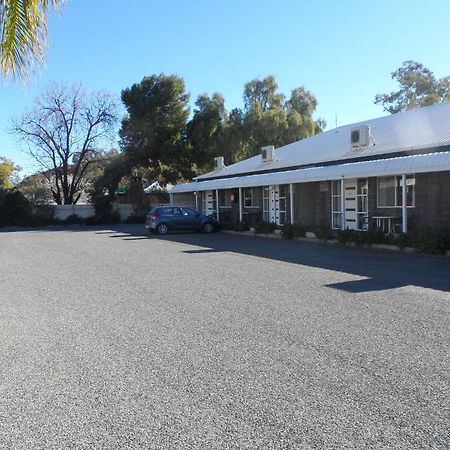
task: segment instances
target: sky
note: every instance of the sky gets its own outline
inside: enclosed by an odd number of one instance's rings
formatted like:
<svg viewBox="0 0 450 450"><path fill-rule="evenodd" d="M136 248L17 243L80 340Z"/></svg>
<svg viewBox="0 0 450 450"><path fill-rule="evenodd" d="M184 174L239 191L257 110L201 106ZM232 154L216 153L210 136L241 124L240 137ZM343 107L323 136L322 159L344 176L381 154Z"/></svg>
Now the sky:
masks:
<svg viewBox="0 0 450 450"><path fill-rule="evenodd" d="M358 0L324 0L320 1L292 0L174 0L170 1L142 0L69 0L61 13L51 16L49 22L50 44L46 67L40 69L27 86L0 81L0 153L23 167L22 175L31 173L38 168L21 148L15 137L8 132L12 117L19 117L33 105L33 99L41 93L50 82L81 82L87 91L106 90L119 97L121 90L153 74L175 74L183 77L193 106L198 94L219 92L224 94L228 110L241 106L244 82L271 74L276 77L280 91L288 95L293 88L303 85L316 96L319 105L314 117L326 119L328 129L343 125L386 115L381 106L373 103L376 94L393 91L397 86L389 75L405 61L411 59L422 63L440 77L450 75L450 0Z"/></svg>

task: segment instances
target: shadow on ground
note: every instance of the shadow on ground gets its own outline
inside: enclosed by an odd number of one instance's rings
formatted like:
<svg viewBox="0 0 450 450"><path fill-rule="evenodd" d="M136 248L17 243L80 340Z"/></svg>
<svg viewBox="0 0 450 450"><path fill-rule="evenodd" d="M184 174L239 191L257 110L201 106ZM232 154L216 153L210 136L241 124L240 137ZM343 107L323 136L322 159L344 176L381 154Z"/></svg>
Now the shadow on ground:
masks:
<svg viewBox="0 0 450 450"><path fill-rule="evenodd" d="M450 257L416 254L409 254L371 249L349 248L336 245L281 240L221 233L208 234L200 233L169 234L165 236L149 235L143 225L125 225L121 224L91 227L81 226L62 226L39 229L3 229L4 232L25 231L35 233L62 231L63 232L92 232L99 235L125 241L136 242L136 245L151 245L154 240L181 243L199 248L181 250L182 254L191 255L195 264L195 258L202 255L220 252L230 252L312 267L336 271L364 277L364 279L331 284L327 287L353 293L387 290L410 285L450 292Z"/></svg>
<svg viewBox="0 0 450 450"><path fill-rule="evenodd" d="M165 236L149 235L140 226L117 227L115 232L110 233L111 238L121 238L126 241L147 241L149 246L153 240L181 243L201 248L182 250L183 254L191 255L195 264L195 256L220 252L231 252L307 266L342 272L364 277L364 279L326 285L328 287L353 293L387 290L410 285L450 292L450 257L405 253L359 248L349 248L336 245L291 241L218 233L209 235L201 233L170 234Z"/></svg>

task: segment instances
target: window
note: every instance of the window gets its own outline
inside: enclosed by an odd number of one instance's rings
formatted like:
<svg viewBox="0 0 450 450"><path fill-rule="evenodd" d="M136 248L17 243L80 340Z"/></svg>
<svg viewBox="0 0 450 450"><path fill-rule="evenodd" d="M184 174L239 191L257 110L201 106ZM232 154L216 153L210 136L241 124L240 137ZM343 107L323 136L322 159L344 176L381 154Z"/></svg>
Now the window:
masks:
<svg viewBox="0 0 450 450"><path fill-rule="evenodd" d="M217 203L216 192L214 189L212 192L212 212L215 213L217 212Z"/></svg>
<svg viewBox="0 0 450 450"><path fill-rule="evenodd" d="M244 188L243 191L244 203L244 207L252 207L252 188Z"/></svg>
<svg viewBox="0 0 450 450"><path fill-rule="evenodd" d="M402 176L395 176L391 177L379 177L377 180L377 206L380 208L393 208L402 206ZM408 175L406 178L406 207L414 207L415 203L415 175Z"/></svg>
<svg viewBox="0 0 450 450"><path fill-rule="evenodd" d="M361 179L357 179L357 229L362 230L368 230L368 181L366 177Z"/></svg>
<svg viewBox="0 0 450 450"><path fill-rule="evenodd" d="M279 198L278 196L279 204L279 225L284 225L286 222L286 200L287 192L286 185L280 185L278 186Z"/></svg>
<svg viewBox="0 0 450 450"><path fill-rule="evenodd" d="M186 207L182 208L183 210L183 214L185 215L196 216L198 213L194 210L191 208Z"/></svg>
<svg viewBox="0 0 450 450"><path fill-rule="evenodd" d="M266 187L263 187L263 219L266 223L270 221L270 209L269 211L270 203L270 191L268 186L264 186Z"/></svg>
<svg viewBox="0 0 450 450"><path fill-rule="evenodd" d="M342 223L342 210L341 181L337 180L332 182L332 228L339 229L343 228Z"/></svg>
<svg viewBox="0 0 450 450"><path fill-rule="evenodd" d="M227 191L225 190L220 190L219 193L219 206L222 207L226 207L228 203L227 202Z"/></svg>
<svg viewBox="0 0 450 450"><path fill-rule="evenodd" d="M201 211L204 215L206 213L207 209L207 193L205 192L201 192Z"/></svg>

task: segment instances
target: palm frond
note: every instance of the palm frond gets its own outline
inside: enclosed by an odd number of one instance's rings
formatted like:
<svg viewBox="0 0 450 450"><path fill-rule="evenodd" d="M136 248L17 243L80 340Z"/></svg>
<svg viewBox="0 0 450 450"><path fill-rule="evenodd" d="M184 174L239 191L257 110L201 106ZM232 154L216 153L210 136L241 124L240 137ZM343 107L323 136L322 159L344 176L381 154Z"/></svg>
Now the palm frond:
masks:
<svg viewBox="0 0 450 450"><path fill-rule="evenodd" d="M0 0L0 70L4 78L18 79L23 82L27 80L34 67L44 64L48 44L47 15L50 7L55 9L65 1L51 0Z"/></svg>

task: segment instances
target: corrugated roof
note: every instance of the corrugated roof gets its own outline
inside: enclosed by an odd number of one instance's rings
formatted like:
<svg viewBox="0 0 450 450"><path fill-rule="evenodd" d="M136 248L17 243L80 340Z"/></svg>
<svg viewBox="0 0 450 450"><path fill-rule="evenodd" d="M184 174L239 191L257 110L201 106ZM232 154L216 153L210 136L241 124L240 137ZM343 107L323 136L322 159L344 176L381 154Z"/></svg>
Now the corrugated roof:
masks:
<svg viewBox="0 0 450 450"><path fill-rule="evenodd" d="M244 187L265 186L275 184L283 184L333 180L344 178L361 178L375 176L383 176L441 171L450 170L450 152L439 152L425 154L367 161L348 163L319 167L315 167L285 171L210 180L173 186L170 193L178 193Z"/></svg>
<svg viewBox="0 0 450 450"><path fill-rule="evenodd" d="M411 150L425 150L431 148L450 145L450 103L443 103L421 108L379 118L339 127L314 136L276 149L277 161L267 163L263 163L260 155L242 161L229 166L225 170L216 171L197 177L198 180L221 176L226 176L252 172L272 170L303 165L314 164L358 158L371 158L375 156ZM355 127L369 125L376 144L363 149L351 149L350 142L350 130Z"/></svg>

